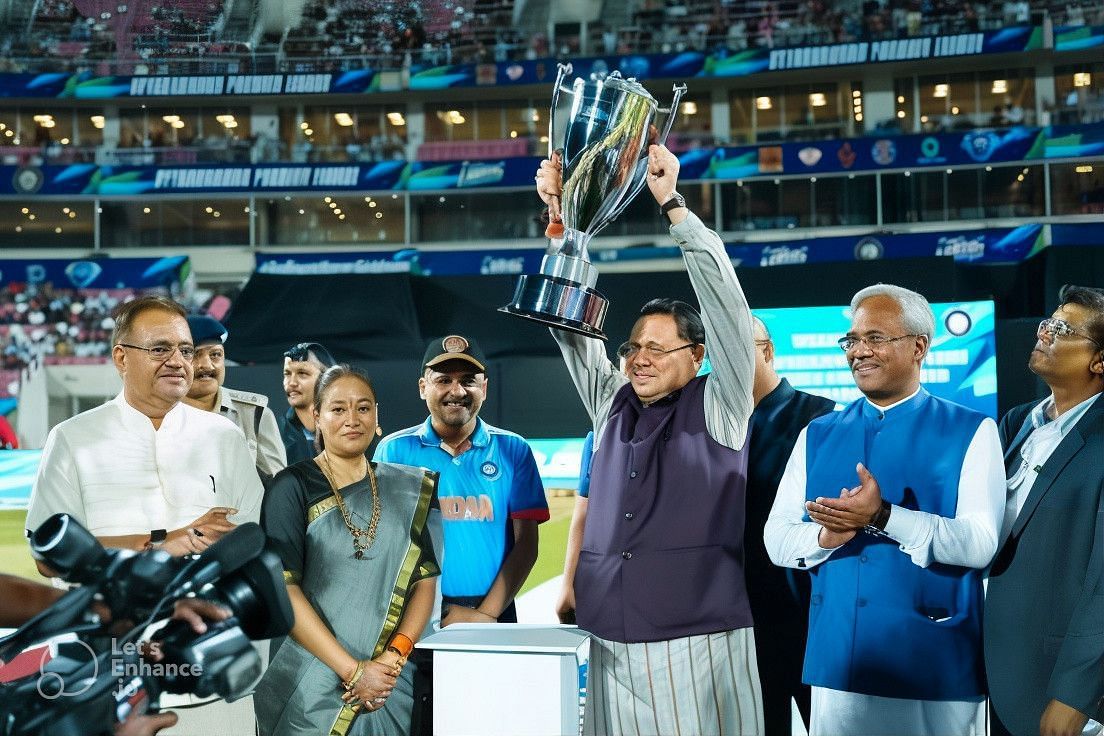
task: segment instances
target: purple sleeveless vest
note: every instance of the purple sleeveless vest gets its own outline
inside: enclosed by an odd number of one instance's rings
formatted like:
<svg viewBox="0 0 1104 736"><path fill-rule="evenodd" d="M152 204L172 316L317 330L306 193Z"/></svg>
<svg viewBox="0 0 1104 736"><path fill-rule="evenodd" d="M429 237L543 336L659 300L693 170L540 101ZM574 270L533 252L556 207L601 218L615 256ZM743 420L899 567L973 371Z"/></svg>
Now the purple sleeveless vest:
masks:
<svg viewBox="0 0 1104 736"><path fill-rule="evenodd" d="M623 642L659 641L752 626L744 578L743 545L748 443L738 452L718 443L707 433L704 406L706 376L693 379L684 388L645 408L628 384L616 393L593 463L584 538L574 581L578 626L605 639Z"/></svg>

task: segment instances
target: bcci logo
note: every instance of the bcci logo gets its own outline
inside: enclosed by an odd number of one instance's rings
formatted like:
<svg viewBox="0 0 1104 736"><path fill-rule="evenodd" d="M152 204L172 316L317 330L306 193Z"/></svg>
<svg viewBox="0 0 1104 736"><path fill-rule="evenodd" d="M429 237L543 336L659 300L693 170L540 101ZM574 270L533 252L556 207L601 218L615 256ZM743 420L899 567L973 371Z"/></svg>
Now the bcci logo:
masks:
<svg viewBox="0 0 1104 736"><path fill-rule="evenodd" d="M487 479L496 479L499 473L499 468L493 462L487 461L482 464L481 468L481 472Z"/></svg>

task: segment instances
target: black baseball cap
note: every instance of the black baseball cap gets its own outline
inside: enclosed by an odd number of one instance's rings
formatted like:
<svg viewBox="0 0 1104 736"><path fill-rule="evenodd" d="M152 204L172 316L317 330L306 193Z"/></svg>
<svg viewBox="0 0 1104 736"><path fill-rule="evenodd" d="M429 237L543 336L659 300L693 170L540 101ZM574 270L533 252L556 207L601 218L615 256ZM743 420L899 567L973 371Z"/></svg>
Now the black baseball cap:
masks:
<svg viewBox="0 0 1104 736"><path fill-rule="evenodd" d="M301 342L291 347L283 353L283 357L287 358L293 361L308 361L312 354L325 369L337 364L331 353L322 344L315 342Z"/></svg>
<svg viewBox="0 0 1104 736"><path fill-rule="evenodd" d="M486 372L486 359L482 351L474 340L463 336L454 334L439 338L435 338L428 343L423 359L423 368L430 368L449 361L457 360L466 362L474 366L481 372Z"/></svg>
<svg viewBox="0 0 1104 736"><path fill-rule="evenodd" d="M211 342L224 343L228 335L228 330L219 322L209 315L188 315L187 321L194 345L199 346Z"/></svg>

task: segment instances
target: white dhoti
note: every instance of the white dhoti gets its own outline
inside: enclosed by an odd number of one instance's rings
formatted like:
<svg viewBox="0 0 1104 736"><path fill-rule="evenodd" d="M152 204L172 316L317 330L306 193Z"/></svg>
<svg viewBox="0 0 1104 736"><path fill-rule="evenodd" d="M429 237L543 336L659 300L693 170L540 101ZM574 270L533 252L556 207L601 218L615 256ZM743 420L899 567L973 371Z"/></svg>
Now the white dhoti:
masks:
<svg viewBox="0 0 1104 736"><path fill-rule="evenodd" d="M756 736L764 732L761 691L751 627L729 631L657 642L624 644L592 637L589 662L583 732L585 736Z"/></svg>
<svg viewBox="0 0 1104 736"><path fill-rule="evenodd" d="M810 736L853 736L864 734L883 736L987 736L986 701L983 697L975 701L934 701L891 698L849 692L813 686L811 699Z"/></svg>

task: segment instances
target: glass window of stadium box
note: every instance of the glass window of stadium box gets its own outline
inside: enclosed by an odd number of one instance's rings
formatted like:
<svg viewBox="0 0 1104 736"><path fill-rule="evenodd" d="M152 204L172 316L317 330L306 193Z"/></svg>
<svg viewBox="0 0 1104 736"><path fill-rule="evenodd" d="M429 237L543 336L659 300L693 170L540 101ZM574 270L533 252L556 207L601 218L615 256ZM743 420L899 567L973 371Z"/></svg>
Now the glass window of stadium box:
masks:
<svg viewBox="0 0 1104 736"><path fill-rule="evenodd" d="M885 223L938 222L947 220L946 177L945 170L933 171L905 172L898 174L881 174L883 219Z"/></svg>
<svg viewBox="0 0 1104 736"><path fill-rule="evenodd" d="M685 96L680 103L678 112L673 123L667 146L672 150L678 152L701 146L706 147L714 144L712 129L710 96L706 94ZM661 113L657 117L660 124L665 124L665 115ZM663 92L658 98L663 105ZM671 97L668 90L666 96Z"/></svg>
<svg viewBox="0 0 1104 736"><path fill-rule="evenodd" d="M100 217L101 241L104 247L130 247L212 245L246 245L250 243L250 223L249 200L245 198L229 199L217 199L196 195L188 199L129 201L102 200Z"/></svg>
<svg viewBox="0 0 1104 736"><path fill-rule="evenodd" d="M425 110L425 141L430 142L453 141L499 141L507 139L537 140L547 135L548 113L546 101L538 104L530 100L505 100L466 104L451 102L428 105Z"/></svg>
<svg viewBox="0 0 1104 736"><path fill-rule="evenodd" d="M19 108L0 111L0 151L5 165L39 165L48 161L52 163L68 163L81 159L78 153L74 133L76 112L72 110L50 111L37 107L33 108Z"/></svg>
<svg viewBox="0 0 1104 736"><path fill-rule="evenodd" d="M471 105L467 105L458 102L425 106L425 142L446 141L469 141L474 139L474 109Z"/></svg>
<svg viewBox="0 0 1104 736"><path fill-rule="evenodd" d="M977 87L979 99L979 113L975 120L978 126L1006 127L1016 125L1035 125L1035 96L1034 73L1029 69L1003 69L978 72L977 77L978 82Z"/></svg>
<svg viewBox="0 0 1104 736"><path fill-rule="evenodd" d="M758 230L781 229L811 226L813 213L812 182L808 179L754 179L721 186L723 225L724 230Z"/></svg>
<svg viewBox="0 0 1104 736"><path fill-rule="evenodd" d="M406 125L403 115L386 106L324 106L326 107L305 107L301 121L296 126L294 110L290 116L281 110L281 137L290 144L293 151L298 144L300 156L305 161L322 162L370 161L405 157Z"/></svg>
<svg viewBox="0 0 1104 736"><path fill-rule="evenodd" d="M405 204L401 195L390 193L379 194L291 196L256 200L259 210L258 245L291 245L310 246L326 244L402 244L405 237Z"/></svg>
<svg viewBox="0 0 1104 736"><path fill-rule="evenodd" d="M760 142L790 140L809 140L840 137L850 132L850 121L842 112L841 94L848 95L847 107L851 105L851 85L834 82L815 83L782 87L735 90L730 95L730 115L731 137L734 142Z"/></svg>
<svg viewBox="0 0 1104 736"><path fill-rule="evenodd" d="M845 176L816 177L811 180L815 204L813 226L845 226L877 224L876 201L876 177L850 174Z"/></svg>
<svg viewBox="0 0 1104 736"><path fill-rule="evenodd" d="M987 216L994 217L1036 217L1045 215L1045 185L1044 180L1046 168L1040 165L1032 166L1013 166L993 167L991 171L986 170L983 188L986 200L985 205Z"/></svg>
<svg viewBox="0 0 1104 736"><path fill-rule="evenodd" d="M142 107L121 109L119 113L120 126L119 149L144 149L140 152L115 152L115 163L137 165L167 163L187 164L192 163L204 163L249 162L251 147L250 117L248 108L211 108Z"/></svg>
<svg viewBox="0 0 1104 736"><path fill-rule="evenodd" d="M1034 124L1034 75L1031 69L1002 69L969 73L933 75L895 79L899 118L901 109L906 113L902 120L904 131L941 131L966 129L980 127L1000 127L1022 124ZM920 119L918 129L913 123L912 85L915 80Z"/></svg>
<svg viewBox="0 0 1104 736"><path fill-rule="evenodd" d="M467 193L450 191L427 195L411 195L410 207L411 217L411 242L508 240L542 236L543 228L536 220L540 213L539 203L522 206L503 206L503 195L483 192ZM528 203L531 190L524 194Z"/></svg>
<svg viewBox="0 0 1104 736"><path fill-rule="evenodd" d="M104 142L103 132L106 124L106 119L103 111L85 108L81 108L74 111L76 117L74 142L81 147L91 147L102 146Z"/></svg>
<svg viewBox="0 0 1104 736"><path fill-rule="evenodd" d="M1104 215L1104 162L1092 163L1050 164L1052 215Z"/></svg>
<svg viewBox="0 0 1104 736"><path fill-rule="evenodd" d="M881 175L882 187L883 219L884 223L919 222L936 222L949 220L1006 217L1033 217L1044 215L1042 167L1006 167L991 167L911 172Z"/></svg>
<svg viewBox="0 0 1104 736"><path fill-rule="evenodd" d="M0 201L0 231L3 235L2 241L6 247L48 247L91 248L94 243L94 221L93 204L89 202L74 202L56 199L37 199L21 201L15 200Z"/></svg>
<svg viewBox="0 0 1104 736"><path fill-rule="evenodd" d="M1104 120L1104 63L1084 63L1074 66L1064 66L1056 67L1054 77L1056 98L1051 122L1055 124L1071 125L1092 123Z"/></svg>
<svg viewBox="0 0 1104 736"><path fill-rule="evenodd" d="M946 74L918 77L917 96L921 118L926 117L932 130L943 131L971 128L988 123L988 118L984 123L974 122L978 115L977 83L973 72L963 74Z"/></svg>
<svg viewBox="0 0 1104 736"><path fill-rule="evenodd" d="M730 125L729 140L734 145L745 145L753 142L755 138L754 122L755 118L755 100L751 95L738 94L734 92L730 97L729 111Z"/></svg>

